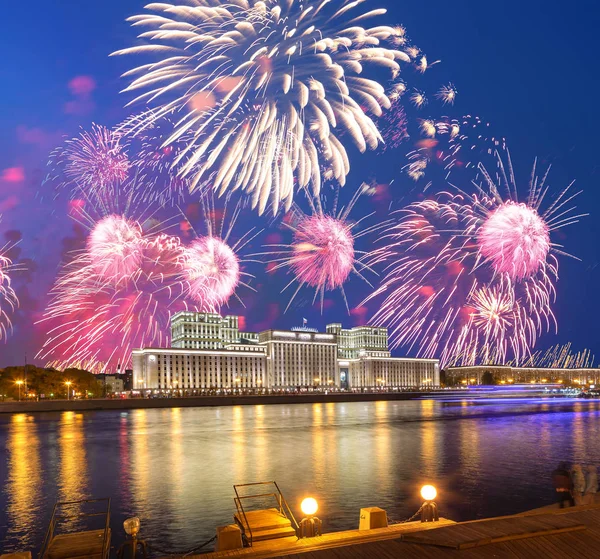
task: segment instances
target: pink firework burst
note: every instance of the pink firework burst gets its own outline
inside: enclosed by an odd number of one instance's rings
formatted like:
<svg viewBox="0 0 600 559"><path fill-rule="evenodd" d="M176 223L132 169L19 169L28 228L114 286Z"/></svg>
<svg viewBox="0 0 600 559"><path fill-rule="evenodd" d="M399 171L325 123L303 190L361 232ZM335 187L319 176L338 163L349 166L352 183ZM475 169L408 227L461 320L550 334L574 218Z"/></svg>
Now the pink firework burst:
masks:
<svg viewBox="0 0 600 559"><path fill-rule="evenodd" d="M137 222L120 215L111 214L101 219L92 229L87 241L87 248L93 267L98 275L104 280L118 283L126 280L139 270L143 255L144 244L141 226Z"/></svg>
<svg viewBox="0 0 600 559"><path fill-rule="evenodd" d="M546 260L551 247L550 242L549 227L534 208L529 207L525 204L509 201L492 211L483 224L478 235L478 242L482 256L493 263L495 270L500 273L506 273L514 280L521 280L536 273Z"/></svg>
<svg viewBox="0 0 600 559"><path fill-rule="evenodd" d="M90 254L86 251L64 267L51 291L51 299L40 322L47 328L47 338L37 357L58 368L77 366L96 372L114 371L119 365L124 368L130 366L131 352L134 348L155 346L162 347L168 343L168 327L171 315L182 310L198 310L187 298L182 274L183 248L179 239L164 234L144 235L140 262L137 271L117 284L100 277Z"/></svg>
<svg viewBox="0 0 600 559"><path fill-rule="evenodd" d="M106 199L122 183L129 177L130 163L120 134L100 125L93 124L90 131L82 131L80 135L65 142L63 146L54 151L50 158L49 164L51 171L44 182L55 182L59 187L74 186L73 196L83 196L95 195L102 199Z"/></svg>
<svg viewBox="0 0 600 559"><path fill-rule="evenodd" d="M552 231L578 221L579 217L568 204L576 194L568 196L569 184L542 213L540 208L549 189L546 185L547 172L539 179L534 165L527 203L519 205L510 156L507 166L497 153L495 178L480 164L480 181L475 183L477 194L471 195L460 191L456 194L442 193L429 200L414 203L396 213L397 219L384 236L386 245L376 251L371 264L386 263L385 274L381 285L364 303L381 296L384 300L373 316L373 324L389 326L393 347L402 345L424 357L439 357L443 365L454 364L472 365L477 362L505 362L510 358L520 363L527 358L540 335L556 323L551 307L555 297L554 283L558 277L558 263L555 254L565 254L558 245L549 242ZM500 196L501 189L507 192L507 200ZM532 230L539 238L532 241Z"/></svg>
<svg viewBox="0 0 600 559"><path fill-rule="evenodd" d="M242 205L241 200L234 204L234 208L230 216L228 212L232 197L230 193L219 201L219 206L215 206L215 195L212 190L201 196L202 218L202 227L206 234L197 234L190 221L186 218L197 238L184 248L183 275L187 284L187 296L194 301L203 312L217 312L234 296L241 302L236 292L239 285L252 289L243 279L254 277L242 269L249 260L242 257L243 250L260 232L252 228L233 242L231 241Z"/></svg>
<svg viewBox="0 0 600 559"><path fill-rule="evenodd" d="M299 221L294 232L294 239L291 246L292 252L289 263L293 272L299 281L315 288L324 287L327 291L342 287L353 270L355 262L354 239L351 226L342 220L326 215L314 215L305 217Z"/></svg>
<svg viewBox="0 0 600 559"><path fill-rule="evenodd" d="M230 246L220 238L205 236L195 240L185 249L184 268L184 274L189 284L189 293L191 298L198 303L203 310L208 310L215 312L232 297L240 281L240 266L238 258Z"/></svg>
<svg viewBox="0 0 600 559"><path fill-rule="evenodd" d="M355 245L357 239L378 229L386 224L380 224L360 230L357 229L363 221L373 214L367 215L356 221L352 221L349 216L361 195L373 192L369 185L363 184L354 194L348 205L338 210L340 189L336 187L331 211L324 211L323 206L327 201L325 193L314 199L307 195L312 213L307 216L296 203L285 225L292 230L293 237L291 243L286 245L267 245L275 250L261 254L271 257L270 263L275 264L272 269L287 268L294 278L285 286L284 291L294 283L298 285L287 306L287 310L300 290L305 286L315 289L313 304L320 295L322 312L325 292L340 289L348 310L348 305L343 286L353 273L367 282L362 272L371 268L365 263L368 253L356 250Z"/></svg>

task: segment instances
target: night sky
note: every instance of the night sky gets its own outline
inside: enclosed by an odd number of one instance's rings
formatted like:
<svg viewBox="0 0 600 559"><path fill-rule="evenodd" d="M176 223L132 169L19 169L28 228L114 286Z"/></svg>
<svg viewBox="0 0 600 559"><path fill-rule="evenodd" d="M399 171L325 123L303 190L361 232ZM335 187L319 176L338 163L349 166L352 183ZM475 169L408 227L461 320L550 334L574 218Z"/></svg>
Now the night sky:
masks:
<svg viewBox="0 0 600 559"><path fill-rule="evenodd" d="M426 76L434 83L454 83L459 93L454 108L429 107L429 116L475 114L492 123L498 134L506 137L522 188L536 155L544 164L552 163L551 186L558 191L572 180L585 192L578 198L578 209L591 215L560 233L559 241L581 262L561 257L555 311L559 326L558 335L545 334L537 347L572 341L576 350L588 348L600 356L600 343L596 334L596 316L600 316L599 269L598 181L600 177L597 155L600 151L599 116L597 108L600 11L589 2L527 1L506 0L502 2L454 1L407 2L379 0L371 4L388 7L388 23L405 25L412 40L433 60L442 59ZM130 114L124 107L129 98L118 93L126 84L118 77L133 64L131 58L108 58L110 52L131 45L136 35L124 19L141 11L144 2L136 0L106 0L98 2L32 0L28 2L8 2L3 8L0 156L0 237L12 241L21 240L11 254L26 270L15 275L14 284L21 302L8 343L0 346L0 366L32 362L44 338L44 329L34 325L44 311L48 293L67 250L83 247L82 233L68 216L67 200L41 191L48 153L66 137L72 137L93 122L113 127ZM311 292L304 292L285 315L284 310L290 295L279 293L289 279L283 274L268 274L261 265L251 265L247 271L257 276L251 283L258 291L239 290L247 309L235 304L222 312L245 314L248 330L299 325L305 316L311 326L322 328L328 322L341 321L348 326L365 321L373 309L353 309L349 317L338 291L328 296L322 316L318 305L313 306ZM400 173L406 148L396 155L352 157L348 194L364 180L388 184L390 200L367 202L380 212L392 201L397 207L416 198L415 186ZM252 226L268 229L251 245L253 250L283 234L281 228L249 210L240 218L240 232ZM351 308L356 307L371 289L359 279L353 279L346 290Z"/></svg>

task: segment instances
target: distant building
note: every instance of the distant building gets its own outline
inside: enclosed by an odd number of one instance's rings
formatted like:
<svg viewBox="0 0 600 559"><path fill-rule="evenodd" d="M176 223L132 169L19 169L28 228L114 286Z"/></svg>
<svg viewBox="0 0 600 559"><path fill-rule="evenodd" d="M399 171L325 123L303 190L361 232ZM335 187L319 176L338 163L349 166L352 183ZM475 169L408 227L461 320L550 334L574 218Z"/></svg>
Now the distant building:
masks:
<svg viewBox="0 0 600 559"><path fill-rule="evenodd" d="M600 369L596 368L575 369L557 368L543 368L494 365L480 366L450 367L445 369L446 380L447 384L462 384L469 385L482 384L484 373L490 373L496 383L510 384L529 383L561 383L587 385L591 384L600 385Z"/></svg>
<svg viewBox="0 0 600 559"><path fill-rule="evenodd" d="M257 388L280 389L305 387L368 388L385 388L432 387L439 386L439 362L434 359L393 358L388 348L388 334L385 328L367 326L345 329L339 323L327 325L325 334L306 327L289 330L267 330L259 334L239 332L239 317L205 313L181 312L174 315L171 322L172 348L144 348L133 351L134 389L186 389Z"/></svg>
<svg viewBox="0 0 600 559"><path fill-rule="evenodd" d="M103 392L106 394L121 392L125 391L125 385L123 375L119 374L99 374L95 377L103 384Z"/></svg>

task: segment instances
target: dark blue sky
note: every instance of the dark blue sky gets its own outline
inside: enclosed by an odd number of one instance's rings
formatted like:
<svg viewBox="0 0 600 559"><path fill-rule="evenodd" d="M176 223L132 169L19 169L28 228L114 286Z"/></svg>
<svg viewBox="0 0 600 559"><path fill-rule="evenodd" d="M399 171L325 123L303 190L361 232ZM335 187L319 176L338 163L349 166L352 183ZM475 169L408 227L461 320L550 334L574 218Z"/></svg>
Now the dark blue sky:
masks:
<svg viewBox="0 0 600 559"><path fill-rule="evenodd" d="M372 0L372 5L388 5L390 23L404 24L412 40L428 54L430 60L442 59L430 72L437 83L454 82L459 92L456 105L445 112L455 116L473 113L491 122L508 141L518 175L526 178L534 156L553 164L551 183L558 190L573 178L584 191L577 206L592 215L563 233L561 240L569 252L583 259L579 262L562 259L555 308L560 334L544 336L539 347L572 340L576 349L588 347L600 356L595 320L600 315L599 270L598 180L599 120L597 107L600 10L590 2L527 1L506 0L502 2L460 1L409 2ZM16 279L23 306L15 318L15 333L8 343L0 346L0 365L33 360L43 334L33 324L43 310L47 292L55 276L68 239L75 236L64 204L38 195L48 152L66 135L74 135L80 127L95 122L112 126L128 114L123 108L127 98L118 94L124 83L118 78L130 61L108 57L109 53L132 43L134 35L124 18L139 12L145 3L135 0L106 0L99 2L33 0L27 3L11 2L3 6L1 114L0 143L0 235L17 230L21 235L19 258L27 260L29 272ZM336 293L322 318L319 311L310 307L281 314L288 296L277 294L283 283L256 271L259 294L245 297L249 328L271 319L280 327L295 325L304 315L315 327L331 321L357 322L359 316L346 317L343 302ZM353 183L372 176L385 181L399 174L399 163L394 157L376 158L353 159ZM354 282L349 288L350 304L358 304L367 291L364 285ZM89 93L74 86L72 80L80 75L92 78L95 87ZM395 182L394 198L407 196L409 188L400 180Z"/></svg>

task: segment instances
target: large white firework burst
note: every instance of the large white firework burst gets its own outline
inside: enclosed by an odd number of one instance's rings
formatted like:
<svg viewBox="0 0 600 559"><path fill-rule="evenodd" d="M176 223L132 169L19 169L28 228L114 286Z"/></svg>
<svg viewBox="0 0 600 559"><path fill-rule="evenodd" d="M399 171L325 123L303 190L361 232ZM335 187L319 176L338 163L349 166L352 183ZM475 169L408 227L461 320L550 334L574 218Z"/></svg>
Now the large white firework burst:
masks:
<svg viewBox="0 0 600 559"><path fill-rule="evenodd" d="M311 187L317 197L321 186L321 168L327 168L342 186L350 167L346 148L340 139L343 135L362 152L376 148L383 140L372 118L378 117L391 105L385 89L370 72L373 68L386 69L393 80L400 74L400 62L409 62L420 53L417 48L408 47L403 28L383 25L363 28L363 22L386 13L385 9L364 10L364 0L180 0L173 3L153 3L146 6L149 13L128 18L134 27L145 29L138 37L145 43L119 51L114 54L150 54L156 59L125 73L132 81L125 91L140 93L132 102L142 102L155 109L139 122L138 129L148 128L157 119L168 116L176 121L176 129L163 145L168 146L186 134L191 134L187 147L177 157L180 175L193 177L190 186L192 190L207 176L214 173L215 188L221 193L241 188L251 196L252 203L262 214L271 198L274 213L282 202L290 209L295 188Z"/></svg>

